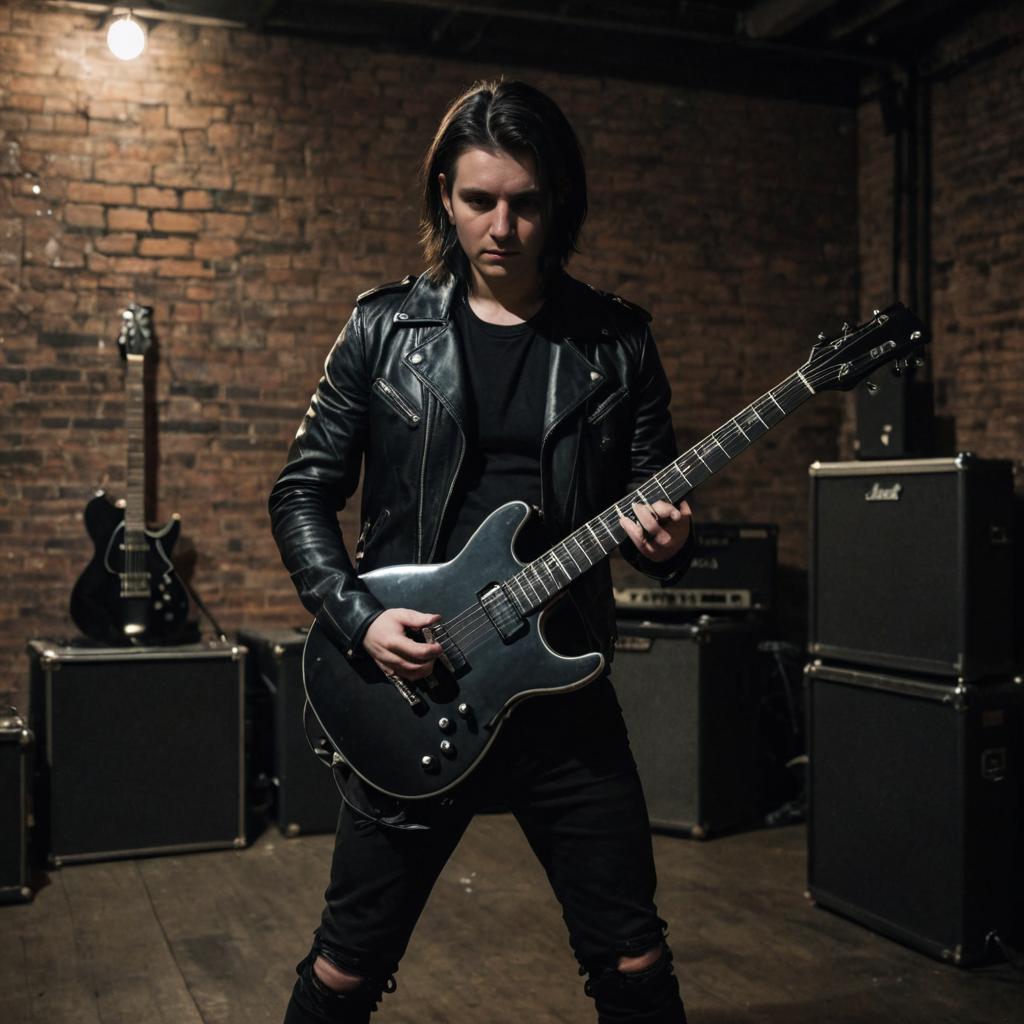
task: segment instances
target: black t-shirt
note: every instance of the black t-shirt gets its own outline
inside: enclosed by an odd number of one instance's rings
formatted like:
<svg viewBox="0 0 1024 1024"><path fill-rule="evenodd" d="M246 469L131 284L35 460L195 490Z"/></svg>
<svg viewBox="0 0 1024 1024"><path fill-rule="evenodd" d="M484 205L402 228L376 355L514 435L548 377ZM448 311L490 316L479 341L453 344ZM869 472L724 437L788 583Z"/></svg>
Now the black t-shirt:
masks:
<svg viewBox="0 0 1024 1024"><path fill-rule="evenodd" d="M528 321L510 326L494 325L479 319L464 299L456 306L455 315L473 396L465 462L460 473L460 483L447 512L437 556L440 561L455 557L488 514L505 502L518 499L539 507L541 500L540 455L549 367L550 346L545 334L544 309Z"/></svg>

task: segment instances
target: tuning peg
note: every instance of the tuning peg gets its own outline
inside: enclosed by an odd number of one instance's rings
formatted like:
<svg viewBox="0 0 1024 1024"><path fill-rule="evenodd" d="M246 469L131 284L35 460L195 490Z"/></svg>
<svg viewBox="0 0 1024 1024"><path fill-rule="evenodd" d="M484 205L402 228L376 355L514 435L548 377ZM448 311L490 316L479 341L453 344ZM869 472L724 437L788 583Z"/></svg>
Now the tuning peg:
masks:
<svg viewBox="0 0 1024 1024"><path fill-rule="evenodd" d="M879 316L880 312L881 312L880 309L873 309L872 315L875 317Z"/></svg>
<svg viewBox="0 0 1024 1024"><path fill-rule="evenodd" d="M922 335L921 331L914 331L910 336L910 340L917 341L921 339Z"/></svg>
<svg viewBox="0 0 1024 1024"><path fill-rule="evenodd" d="M825 341L826 339L826 334L823 332L819 332L817 336L818 341Z"/></svg>
<svg viewBox="0 0 1024 1024"><path fill-rule="evenodd" d="M923 367L925 365L926 361L924 357L919 355L914 358L914 365L919 368Z"/></svg>
<svg viewBox="0 0 1024 1024"><path fill-rule="evenodd" d="M877 384L870 380L864 381L865 387L869 394L873 395L879 390Z"/></svg>
<svg viewBox="0 0 1024 1024"><path fill-rule="evenodd" d="M849 332L850 326L848 322L844 322L842 325L842 332L844 335Z"/></svg>

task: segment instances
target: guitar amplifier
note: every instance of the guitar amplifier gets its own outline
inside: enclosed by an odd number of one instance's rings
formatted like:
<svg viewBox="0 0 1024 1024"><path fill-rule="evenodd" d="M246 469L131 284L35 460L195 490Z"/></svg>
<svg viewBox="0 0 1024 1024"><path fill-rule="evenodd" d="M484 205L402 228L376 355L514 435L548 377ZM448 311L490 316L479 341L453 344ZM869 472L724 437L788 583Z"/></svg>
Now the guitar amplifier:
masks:
<svg viewBox="0 0 1024 1024"><path fill-rule="evenodd" d="M759 808L758 731L760 688L756 685L755 654L758 627L748 620L704 618L693 624L654 623L620 619L611 678L629 731L630 743L644 789L652 827L700 838L755 822Z"/></svg>
<svg viewBox="0 0 1024 1024"><path fill-rule="evenodd" d="M29 782L30 773L29 754L33 740L32 733L12 707L8 713L0 713L0 902L25 901L33 897L28 874L28 831L30 823Z"/></svg>
<svg viewBox="0 0 1024 1024"><path fill-rule="evenodd" d="M651 580L620 559L613 564L616 607L620 614L709 613L767 611L775 606L778 526L771 524L742 523L701 523L695 530L696 544L693 559L689 568L677 585L666 587L653 586Z"/></svg>
<svg viewBox="0 0 1024 1024"><path fill-rule="evenodd" d="M1013 672L1013 632L1012 467L1009 461L983 460L963 453L956 458L815 464L811 468L809 651L822 658L971 680Z"/></svg>
<svg viewBox="0 0 1024 1024"><path fill-rule="evenodd" d="M310 833L334 832L342 800L332 773L310 750L303 725L305 697L302 673L302 654L306 633L297 629L244 631L238 638L250 651L248 677L251 708L262 708L267 718L261 722L261 712L257 712L254 733L269 736L265 769L270 773L276 796L276 819L280 832L289 837Z"/></svg>
<svg viewBox="0 0 1024 1024"><path fill-rule="evenodd" d="M879 932L943 960L965 965L986 958L990 931L1011 944L1019 941L1024 919L1020 904L1024 885L1024 845L1021 832L1024 682L1007 678L979 686L885 674L817 663L807 668L810 738L808 887L814 900Z"/></svg>
<svg viewBox="0 0 1024 1024"><path fill-rule="evenodd" d="M245 846L244 683L245 647L216 642L164 647L115 648L61 644L35 639L29 643L32 720L37 741L35 800L38 852L52 864L218 848Z"/></svg>

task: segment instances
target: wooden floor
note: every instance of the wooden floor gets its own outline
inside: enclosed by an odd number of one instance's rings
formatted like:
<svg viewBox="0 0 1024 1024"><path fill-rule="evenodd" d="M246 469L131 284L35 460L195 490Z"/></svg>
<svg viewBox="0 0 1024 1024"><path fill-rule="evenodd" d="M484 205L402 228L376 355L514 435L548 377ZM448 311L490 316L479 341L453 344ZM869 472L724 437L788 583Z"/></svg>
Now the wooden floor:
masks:
<svg viewBox="0 0 1024 1024"><path fill-rule="evenodd" d="M271 828L245 850L72 866L54 872L31 904L0 907L0 1020L7 1024L228 1024L279 1024L292 982L292 965L304 955L317 916L333 840L325 835L284 840ZM968 971L940 964L808 903L803 895L805 872L804 829L800 826L701 841L655 836L660 879L659 910L672 923L671 937L691 1024L947 1024L1018 1024L1024 1020L1024 982L1006 963ZM595 1020L566 944L557 907L514 821L504 814L478 817L439 882L398 977L399 991L385 1000L379 1019L400 1024L568 1024Z"/></svg>

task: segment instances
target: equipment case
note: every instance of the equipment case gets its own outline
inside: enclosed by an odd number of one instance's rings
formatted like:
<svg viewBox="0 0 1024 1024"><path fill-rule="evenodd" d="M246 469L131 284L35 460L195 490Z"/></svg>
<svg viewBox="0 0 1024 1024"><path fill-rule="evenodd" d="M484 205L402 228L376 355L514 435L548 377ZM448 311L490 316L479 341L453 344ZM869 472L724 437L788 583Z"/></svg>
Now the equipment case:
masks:
<svg viewBox="0 0 1024 1024"><path fill-rule="evenodd" d="M12 707L8 713L0 713L0 902L24 901L31 899L32 891L29 884L27 851L30 820L29 787L29 753L33 740L32 734Z"/></svg>
<svg viewBox="0 0 1024 1024"><path fill-rule="evenodd" d="M71 862L245 846L244 646L212 641L163 647L100 647L35 640L30 641L32 719L37 740L36 775L38 853L54 866Z"/></svg>
<svg viewBox="0 0 1024 1024"><path fill-rule="evenodd" d="M760 625L752 620L714 619L706 616L691 624L651 623L619 618L617 643L611 677L627 726L631 746L644 789L653 828L700 838L755 823L759 808L758 735L759 694L755 673L756 646Z"/></svg>
<svg viewBox="0 0 1024 1024"><path fill-rule="evenodd" d="M943 960L965 965L987 957L990 933L1016 941L1024 876L1021 821L1022 714L1024 710L1024 684L1019 678L968 686L945 680L924 680L814 662L807 669L810 746L808 857L809 891L814 900L881 933Z"/></svg>

